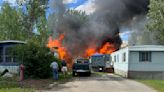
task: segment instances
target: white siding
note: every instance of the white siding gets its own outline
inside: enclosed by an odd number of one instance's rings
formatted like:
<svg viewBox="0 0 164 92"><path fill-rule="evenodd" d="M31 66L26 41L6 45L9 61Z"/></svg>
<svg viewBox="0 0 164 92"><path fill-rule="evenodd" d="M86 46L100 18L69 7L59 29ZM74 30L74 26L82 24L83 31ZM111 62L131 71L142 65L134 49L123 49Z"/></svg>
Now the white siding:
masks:
<svg viewBox="0 0 164 92"><path fill-rule="evenodd" d="M129 59L129 71L164 71L164 52L160 52L154 51L151 52L152 56L151 54L151 62L139 62L139 51L130 51L129 56L130 54Z"/></svg>
<svg viewBox="0 0 164 92"><path fill-rule="evenodd" d="M114 69L119 70L126 72L128 71L128 53L129 55L128 50L127 48L123 49L122 49L118 51L111 54L112 60L113 63L114 61ZM126 53L126 61L123 61L123 54ZM115 58L116 55L116 61L115 61L114 57Z"/></svg>
<svg viewBox="0 0 164 92"><path fill-rule="evenodd" d="M134 46L130 46L128 47L130 51L151 51L149 50L154 51L164 51L164 46L156 45L138 45Z"/></svg>
<svg viewBox="0 0 164 92"><path fill-rule="evenodd" d="M0 66L0 73L4 71L6 69L8 69L10 73L14 73L15 74L19 73L19 66Z"/></svg>

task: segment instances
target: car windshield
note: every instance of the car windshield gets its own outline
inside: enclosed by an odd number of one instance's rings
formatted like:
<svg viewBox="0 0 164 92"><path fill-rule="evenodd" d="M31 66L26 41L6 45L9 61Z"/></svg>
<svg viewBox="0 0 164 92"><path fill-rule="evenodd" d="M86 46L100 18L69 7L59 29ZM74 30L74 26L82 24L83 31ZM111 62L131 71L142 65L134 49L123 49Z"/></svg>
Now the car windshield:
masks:
<svg viewBox="0 0 164 92"><path fill-rule="evenodd" d="M78 58L77 63L89 63L89 60L87 59L79 59Z"/></svg>
<svg viewBox="0 0 164 92"><path fill-rule="evenodd" d="M75 64L74 69L78 69L89 70L89 66L87 65L76 65Z"/></svg>

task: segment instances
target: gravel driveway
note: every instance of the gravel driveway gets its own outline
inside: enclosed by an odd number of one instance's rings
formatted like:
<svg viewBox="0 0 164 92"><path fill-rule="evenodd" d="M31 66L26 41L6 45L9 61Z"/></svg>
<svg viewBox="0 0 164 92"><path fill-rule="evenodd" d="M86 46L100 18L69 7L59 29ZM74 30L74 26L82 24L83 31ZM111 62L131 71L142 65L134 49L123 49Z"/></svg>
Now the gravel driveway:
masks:
<svg viewBox="0 0 164 92"><path fill-rule="evenodd" d="M155 90L145 85L135 81L127 79L125 79L121 77L111 74L105 74L101 76L82 77L75 77L73 80L73 81L65 83L66 84L56 84L51 90L39 91L40 92L156 92Z"/></svg>

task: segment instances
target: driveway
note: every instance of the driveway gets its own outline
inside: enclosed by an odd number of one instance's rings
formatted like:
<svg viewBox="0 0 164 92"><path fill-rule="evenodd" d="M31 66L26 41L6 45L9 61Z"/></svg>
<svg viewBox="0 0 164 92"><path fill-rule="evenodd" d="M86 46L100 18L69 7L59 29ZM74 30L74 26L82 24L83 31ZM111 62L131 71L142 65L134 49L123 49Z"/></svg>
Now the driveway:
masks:
<svg viewBox="0 0 164 92"><path fill-rule="evenodd" d="M75 77L73 80L73 81L65 83L66 84L57 84L50 90L38 91L41 92L156 92L155 90L145 85L135 81L127 79L125 79L116 75L112 74L106 74L99 76L83 77Z"/></svg>

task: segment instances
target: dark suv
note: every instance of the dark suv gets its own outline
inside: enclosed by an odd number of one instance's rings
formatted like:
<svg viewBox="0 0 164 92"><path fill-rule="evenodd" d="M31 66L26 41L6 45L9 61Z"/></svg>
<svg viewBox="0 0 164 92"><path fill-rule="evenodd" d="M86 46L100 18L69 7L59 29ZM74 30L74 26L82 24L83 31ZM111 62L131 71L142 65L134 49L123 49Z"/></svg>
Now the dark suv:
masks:
<svg viewBox="0 0 164 92"><path fill-rule="evenodd" d="M89 59L76 59L75 63L73 64L72 71L72 75L74 76L84 74L90 76L91 74L91 69L89 61Z"/></svg>

